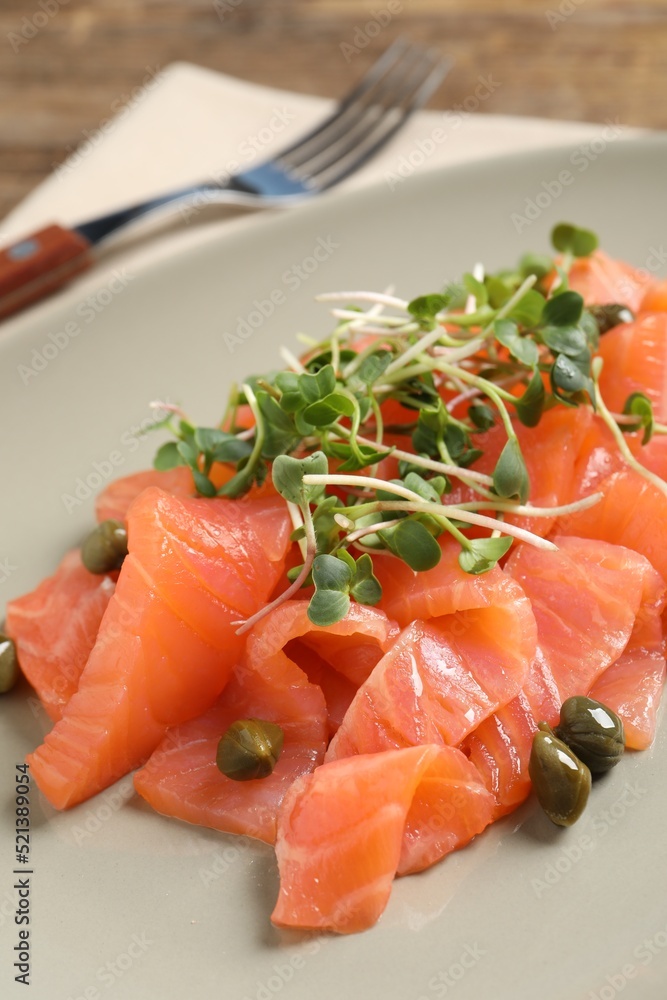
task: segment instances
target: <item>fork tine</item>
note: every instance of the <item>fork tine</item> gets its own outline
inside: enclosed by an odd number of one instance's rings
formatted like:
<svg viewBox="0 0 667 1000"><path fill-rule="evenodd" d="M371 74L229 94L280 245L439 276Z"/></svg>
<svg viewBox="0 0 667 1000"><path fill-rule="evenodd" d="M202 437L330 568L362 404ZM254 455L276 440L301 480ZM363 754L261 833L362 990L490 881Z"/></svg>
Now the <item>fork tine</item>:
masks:
<svg viewBox="0 0 667 1000"><path fill-rule="evenodd" d="M302 136L294 143L281 151L280 158L284 159L294 152L300 150L336 122L349 107L362 99L393 66L401 60L410 43L403 37L399 37L382 55L371 67L356 87L339 101L331 115L320 122L309 132Z"/></svg>
<svg viewBox="0 0 667 1000"><path fill-rule="evenodd" d="M451 61L443 58L434 67L419 89L415 92L405 108L391 127L381 134L373 136L369 142L353 150L333 163L328 169L329 176L319 175L316 181L317 188L323 191L339 183L362 166L400 130L413 113L426 103L442 81L452 64ZM337 165L338 169L332 172Z"/></svg>
<svg viewBox="0 0 667 1000"><path fill-rule="evenodd" d="M400 56L382 77L375 80L372 86L366 88L363 94L353 101L346 100L317 135L300 144L286 156L282 153L279 157L280 162L289 169L301 167L309 160L326 151L347 134L367 115L377 116L384 104L395 104L395 96L415 67L419 65L424 55L424 50L417 46L410 45L403 49Z"/></svg>
<svg viewBox="0 0 667 1000"><path fill-rule="evenodd" d="M387 95L383 106L370 109L338 140L309 160L303 162L296 174L319 190L331 187L353 172L387 142L403 125L415 110L425 103L441 82L451 65L450 61L432 52L408 73L407 79L401 79L398 89Z"/></svg>

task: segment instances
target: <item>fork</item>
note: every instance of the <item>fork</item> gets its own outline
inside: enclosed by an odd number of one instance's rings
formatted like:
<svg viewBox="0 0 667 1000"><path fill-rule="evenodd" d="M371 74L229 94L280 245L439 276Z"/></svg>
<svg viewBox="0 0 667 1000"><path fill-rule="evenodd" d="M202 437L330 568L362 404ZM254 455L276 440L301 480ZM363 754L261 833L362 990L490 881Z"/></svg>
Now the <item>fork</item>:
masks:
<svg viewBox="0 0 667 1000"><path fill-rule="evenodd" d="M204 181L101 216L68 229L54 223L0 251L0 320L54 291L95 262L92 249L126 226L157 209L204 197L207 202L221 202L253 207L294 206L334 186L365 164L405 123L411 114L427 101L452 64L435 51L398 39L376 62L356 87L338 103L333 113L295 143L259 165L222 179Z"/></svg>

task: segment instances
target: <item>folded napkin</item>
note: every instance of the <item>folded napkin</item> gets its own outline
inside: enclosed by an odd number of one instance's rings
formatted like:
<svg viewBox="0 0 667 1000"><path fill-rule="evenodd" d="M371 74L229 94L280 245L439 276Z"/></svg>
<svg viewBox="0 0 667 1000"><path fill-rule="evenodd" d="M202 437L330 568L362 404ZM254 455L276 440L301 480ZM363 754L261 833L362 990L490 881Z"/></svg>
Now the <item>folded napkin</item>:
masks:
<svg viewBox="0 0 667 1000"><path fill-rule="evenodd" d="M259 162L302 134L333 106L333 101L255 85L189 64L177 63L159 71L147 65L142 83L110 104L109 115L94 128L83 130L69 157L0 224L0 242L5 243L53 221L71 225L107 211L181 185L221 175ZM598 135L602 126L485 114L478 111L494 86L492 79L480 80L477 95L466 100L467 108L419 112L387 147L362 169L340 185L340 190L356 188L379 180L395 186L412 173L513 152L584 142ZM173 219L180 229L189 227L190 241L197 241L197 232L211 229L197 224L205 219L217 227L239 211L211 205L203 213L177 209ZM169 236L167 231L150 240L156 254ZM115 254L122 253L125 236L115 244Z"/></svg>

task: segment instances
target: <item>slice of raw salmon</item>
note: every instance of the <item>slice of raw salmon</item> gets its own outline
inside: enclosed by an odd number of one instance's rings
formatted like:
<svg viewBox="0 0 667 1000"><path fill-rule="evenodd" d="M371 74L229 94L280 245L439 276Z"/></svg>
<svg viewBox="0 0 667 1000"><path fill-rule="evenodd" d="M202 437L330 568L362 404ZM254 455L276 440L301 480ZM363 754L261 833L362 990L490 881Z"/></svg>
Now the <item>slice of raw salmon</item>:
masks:
<svg viewBox="0 0 667 1000"><path fill-rule="evenodd" d="M488 790L493 794L495 801L494 819L500 818L518 807L529 796L532 786L528 769L534 734L537 729L537 723L525 693L521 692L510 703L484 721L464 741L461 748L480 774Z"/></svg>
<svg viewBox="0 0 667 1000"><path fill-rule="evenodd" d="M653 280L647 271L638 269L622 261L612 258L601 249L597 249L592 255L575 260L569 272L569 287L583 295L586 305L625 304L635 313L639 309L643 297Z"/></svg>
<svg viewBox="0 0 667 1000"><path fill-rule="evenodd" d="M334 761L297 780L288 791L279 814L276 850L280 875L279 897L271 919L280 926L324 929L350 934L371 927L387 905L395 873L419 870L468 842L490 822L494 803L475 770L457 749L428 745Z"/></svg>
<svg viewBox="0 0 667 1000"><path fill-rule="evenodd" d="M15 641L21 670L35 690L49 716L55 721L61 718L63 710L78 687L80 676L95 642L100 623L114 591L118 573L99 576L91 573L82 565L79 548L65 555L54 575L43 580L35 590L8 603L6 613L6 632Z"/></svg>
<svg viewBox="0 0 667 1000"><path fill-rule="evenodd" d="M280 606L259 622L250 632L244 657L216 705L197 719L170 730L142 770L135 777L136 790L160 812L224 831L246 834L273 843L277 811L288 787L301 774L309 772L323 760L327 739L327 708L321 688L301 669L303 655L309 671L312 652L304 642L319 635L332 643L331 659L344 664L354 661L361 649L367 652L374 643L376 661L390 644L397 629L381 611L353 604L346 618L324 629L312 624L307 616L307 607L304 601L292 601ZM225 777L215 764L217 743L228 726L238 719L251 717L277 723L284 729L284 747L274 772L265 779L241 782ZM327 674L350 684L333 666L322 661Z"/></svg>
<svg viewBox="0 0 667 1000"><path fill-rule="evenodd" d="M531 429L514 420L514 425L530 480L529 502L536 506L555 506L568 502L573 489L575 463L590 420L590 411L586 408L557 407L544 413L538 426ZM474 436L474 444L484 453L471 467L491 476L507 439L504 427L499 424L482 434ZM506 515L508 521L543 537L549 534L555 522L555 517L538 516L534 517ZM468 487L455 482L452 492L444 498L444 502L453 504L480 499L479 495ZM467 531L472 536L488 533L480 528ZM493 511L488 509L489 515L494 516Z"/></svg>
<svg viewBox="0 0 667 1000"><path fill-rule="evenodd" d="M191 471L188 467L181 466L173 469L164 471L152 469L142 471L113 480L97 496L95 502L95 514L99 522L109 519L126 521L127 513L132 503L145 488L157 487L174 496L191 497L196 493Z"/></svg>
<svg viewBox="0 0 667 1000"><path fill-rule="evenodd" d="M385 560L377 571L386 587L383 605L390 616L410 623L359 689L327 752L327 759L427 743L456 745L485 718L507 703L520 691L535 652L537 633L531 606L520 586L499 568L478 576L466 575L457 564L458 545L445 541L441 562L433 569L418 575L397 560Z"/></svg>
<svg viewBox="0 0 667 1000"><path fill-rule="evenodd" d="M656 716L662 695L665 677L664 643L661 616L664 605L664 592L654 606L638 619L632 635L623 653L596 681L589 693L591 697L612 708L623 719L626 745L633 749L645 749L653 742L656 728Z"/></svg>
<svg viewBox="0 0 667 1000"><path fill-rule="evenodd" d="M647 559L629 548L586 538L555 536L558 552L539 550L523 543L513 551L506 565L506 572L519 582L530 599L537 624L538 636L537 651L523 688L537 719L553 724L557 722L562 702L572 695L587 693L601 673L622 654L631 636L638 616L646 608L655 606L656 594L664 594L664 584Z"/></svg>
<svg viewBox="0 0 667 1000"><path fill-rule="evenodd" d="M640 315L633 323L616 326L601 337L598 353L604 362L600 378L600 388L607 407L613 412L622 413L624 405L629 395L635 392L642 392L652 400L656 419L661 422L667 421L667 312Z"/></svg>
<svg viewBox="0 0 667 1000"><path fill-rule="evenodd" d="M253 613L269 594L283 568L291 528L284 501L275 499L236 501L176 498L154 487L143 491L128 512L129 555L125 559L116 588L100 626L98 637L81 677L79 688L51 733L29 759L36 782L55 808L66 808L97 792L145 761L169 728L205 712L220 694L242 652L245 639L236 635L235 622Z"/></svg>
<svg viewBox="0 0 667 1000"><path fill-rule="evenodd" d="M623 465L606 477L603 470L613 467L620 461L602 447L592 452L582 471L582 484L602 493L603 499L592 507L558 519L556 528L558 533L605 541L628 547L645 556L664 579L667 579L667 496L654 485L628 466Z"/></svg>

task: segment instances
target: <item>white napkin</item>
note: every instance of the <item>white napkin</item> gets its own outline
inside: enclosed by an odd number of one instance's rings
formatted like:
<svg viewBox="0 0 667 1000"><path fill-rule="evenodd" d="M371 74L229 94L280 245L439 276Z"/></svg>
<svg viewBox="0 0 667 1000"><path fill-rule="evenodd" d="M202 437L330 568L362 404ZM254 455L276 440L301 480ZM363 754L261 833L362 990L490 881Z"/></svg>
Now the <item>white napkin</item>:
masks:
<svg viewBox="0 0 667 1000"><path fill-rule="evenodd" d="M0 243L11 241L52 221L73 225L107 211L188 183L218 176L226 171L260 162L303 133L334 105L332 101L251 84L192 65L176 63L159 72L147 65L143 85L125 93L110 105L108 118L83 133L68 159L0 223ZM400 134L359 172L339 186L352 189L382 179L389 185L399 183L406 174L513 152L584 142L598 135L602 126L485 114L478 111L495 82L489 79L477 89L481 97L467 100L468 109L418 112ZM197 222L214 218L222 226L231 213L219 205L188 218L183 208L175 217L181 229L189 223L191 239L196 239ZM158 253L167 233L150 242Z"/></svg>

